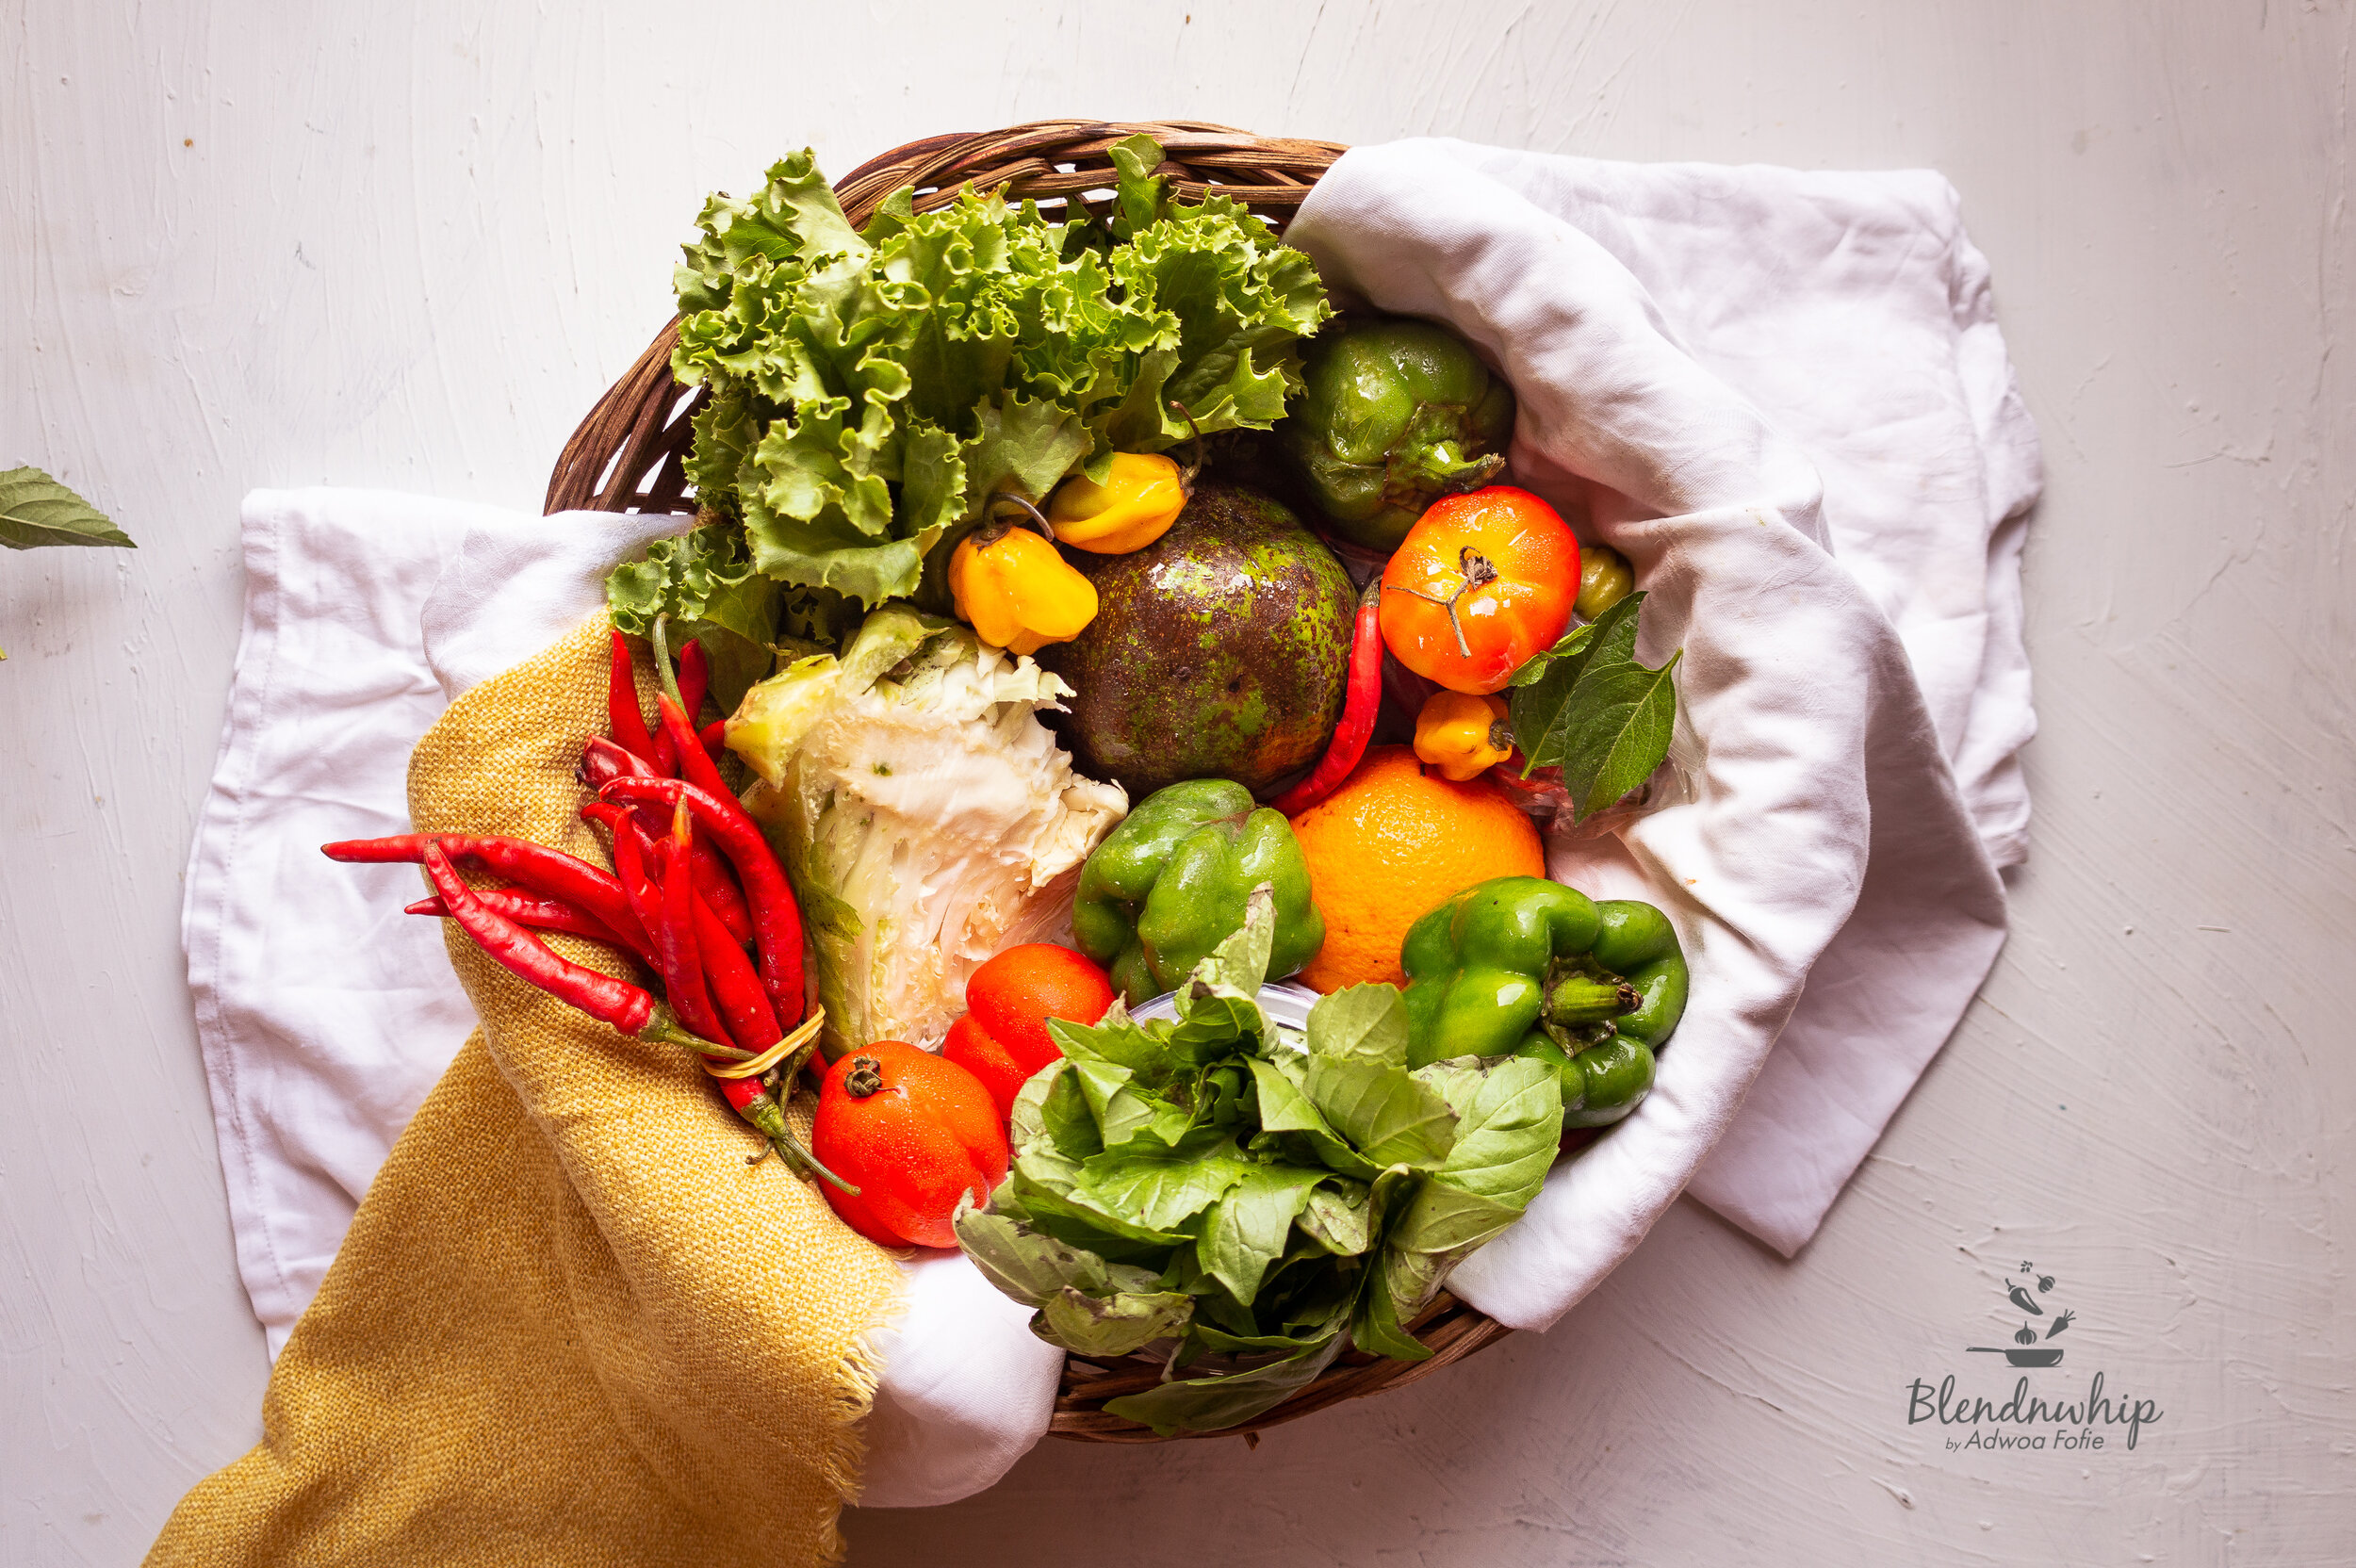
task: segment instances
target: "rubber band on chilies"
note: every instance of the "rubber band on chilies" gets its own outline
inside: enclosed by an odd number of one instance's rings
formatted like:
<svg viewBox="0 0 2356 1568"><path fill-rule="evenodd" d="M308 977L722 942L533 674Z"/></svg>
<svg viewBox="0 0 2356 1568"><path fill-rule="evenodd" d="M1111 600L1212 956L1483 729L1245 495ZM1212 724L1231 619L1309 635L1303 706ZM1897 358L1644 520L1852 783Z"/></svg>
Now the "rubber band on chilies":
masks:
<svg viewBox="0 0 2356 1568"><path fill-rule="evenodd" d="M757 1078L799 1051L816 1037L825 1021L824 1007L820 1006L797 1028L754 1058L745 1062L722 1064L707 1059L702 1064L706 1072L716 1079L727 1080Z"/></svg>
<svg viewBox="0 0 2356 1568"><path fill-rule="evenodd" d="M707 902L698 894L694 901L696 946L712 1004L735 1043L749 1051L761 1052L777 1039L782 1031L754 962L747 957Z"/></svg>

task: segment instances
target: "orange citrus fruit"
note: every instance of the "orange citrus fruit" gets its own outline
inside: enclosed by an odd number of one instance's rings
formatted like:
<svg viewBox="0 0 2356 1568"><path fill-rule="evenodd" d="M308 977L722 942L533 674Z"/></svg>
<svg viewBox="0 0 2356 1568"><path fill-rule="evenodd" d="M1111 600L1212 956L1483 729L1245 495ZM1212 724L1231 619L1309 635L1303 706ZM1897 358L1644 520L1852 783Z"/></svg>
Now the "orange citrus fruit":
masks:
<svg viewBox="0 0 2356 1568"><path fill-rule="evenodd" d="M1542 845L1531 819L1485 778L1451 783L1403 745L1371 747L1359 766L1328 799L1291 820L1328 932L1323 948L1298 978L1321 993L1368 982L1406 983L1399 954L1409 925L1455 892L1494 876L1546 874Z"/></svg>

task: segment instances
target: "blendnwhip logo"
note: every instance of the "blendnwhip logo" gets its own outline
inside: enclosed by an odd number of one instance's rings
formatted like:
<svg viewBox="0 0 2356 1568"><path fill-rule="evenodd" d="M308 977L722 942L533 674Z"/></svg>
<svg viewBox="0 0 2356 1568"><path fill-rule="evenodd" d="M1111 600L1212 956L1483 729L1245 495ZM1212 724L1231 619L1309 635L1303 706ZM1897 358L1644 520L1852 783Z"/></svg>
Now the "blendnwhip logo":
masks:
<svg viewBox="0 0 2356 1568"><path fill-rule="evenodd" d="M2072 1388L2075 1380L2050 1379L2036 1388L2024 1369L2005 1396L1994 1397L1958 1386L1958 1377L1951 1371L1934 1384L1918 1376L1906 1387L1908 1426L1933 1421L1947 1429L1943 1445L1948 1451L2004 1450L2086 1452L2116 1446L2134 1450L2144 1429L2160 1421L2165 1413L2153 1399L2117 1395L2106 1371L2098 1368L2083 1385ZM2018 1280L2005 1281L2004 1320L2020 1322L2008 1345L1963 1347L1968 1355L2003 1355L2008 1367L2049 1372L2061 1364L2070 1347L2052 1344L2076 1322L2076 1313L2061 1305L2055 1275L2023 1260Z"/></svg>

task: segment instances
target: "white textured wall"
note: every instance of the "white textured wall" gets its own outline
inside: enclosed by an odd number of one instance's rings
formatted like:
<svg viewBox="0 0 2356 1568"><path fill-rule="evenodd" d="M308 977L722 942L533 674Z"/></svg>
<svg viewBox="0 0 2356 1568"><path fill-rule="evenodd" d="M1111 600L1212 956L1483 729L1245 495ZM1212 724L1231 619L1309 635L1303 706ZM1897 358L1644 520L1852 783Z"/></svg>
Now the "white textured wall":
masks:
<svg viewBox="0 0 2356 1568"><path fill-rule="evenodd" d="M776 153L810 141L834 171L912 136L1054 114L1174 114L1358 141L1429 131L1606 156L1941 168L1962 189L2052 469L2029 549L2030 633L2046 730L2030 753L2039 815L2011 943L1986 994L1810 1250L1790 1266L1689 1206L1568 1321L1410 1390L1241 1444L1039 1451L995 1492L955 1510L852 1518L856 1563L2338 1563L2356 1536L2356 1324L2348 1280L2356 986L2348 530L2356 470L2350 358L2349 5L2290 0L1359 5L542 5L362 7L0 0L0 466L38 462L110 508L142 549L0 558L0 1560L130 1562L184 1488L255 1439L264 1355L235 1275L175 934L181 862L212 754L237 630L236 499L251 485L384 484L532 506L572 423L665 317L672 251L708 188L745 188ZM1978 1372L2000 1276L2029 1258L2081 1314L2070 1354L2166 1412L2132 1452L1959 1454L1906 1417L1908 1379Z"/></svg>

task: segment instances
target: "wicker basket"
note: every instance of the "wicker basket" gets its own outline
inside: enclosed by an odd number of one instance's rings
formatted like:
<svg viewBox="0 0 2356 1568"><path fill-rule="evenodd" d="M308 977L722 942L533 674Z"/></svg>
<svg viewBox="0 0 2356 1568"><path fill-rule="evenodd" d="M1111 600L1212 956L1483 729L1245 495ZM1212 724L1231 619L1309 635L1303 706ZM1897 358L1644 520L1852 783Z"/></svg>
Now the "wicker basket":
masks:
<svg viewBox="0 0 2356 1568"><path fill-rule="evenodd" d="M1068 202L1099 211L1116 177L1107 152L1115 141L1142 130L1166 149L1159 173L1174 178L1179 192L1195 198L1213 188L1251 207L1282 232L1313 184L1345 148L1331 142L1269 139L1203 122L1114 123L1050 120L988 133L941 135L908 144L861 165L835 188L850 222L861 225L884 197L911 185L920 212L947 204L968 188L1032 198L1050 209ZM689 416L701 398L674 383L668 368L679 323L675 317L578 427L552 473L545 510L686 511L684 461L691 440ZM1350 1351L1307 1386L1257 1419L1219 1432L1185 1436L1245 1436L1339 1402L1412 1382L1499 1339L1510 1330L1444 1293L1411 1326L1434 1355L1413 1364ZM1050 1432L1070 1440L1119 1443L1160 1442L1149 1429L1103 1411L1104 1401L1153 1387L1163 1377L1161 1363L1144 1356L1088 1360L1068 1357Z"/></svg>

